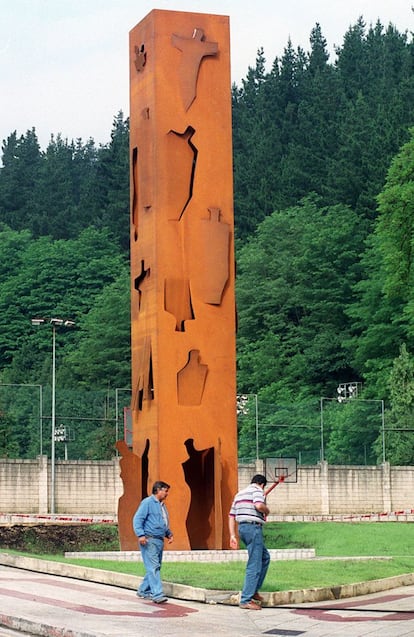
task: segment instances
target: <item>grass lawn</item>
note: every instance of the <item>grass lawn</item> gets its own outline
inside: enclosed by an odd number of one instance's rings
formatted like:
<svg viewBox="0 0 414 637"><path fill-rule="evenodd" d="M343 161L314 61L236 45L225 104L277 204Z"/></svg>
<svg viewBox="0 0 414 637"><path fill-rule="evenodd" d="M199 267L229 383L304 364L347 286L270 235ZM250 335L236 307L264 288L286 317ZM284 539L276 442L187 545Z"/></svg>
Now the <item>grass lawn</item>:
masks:
<svg viewBox="0 0 414 637"><path fill-rule="evenodd" d="M317 557L324 556L414 556L414 524L407 522L348 522L344 523L334 522L305 523L289 522L282 523L270 523L265 526L265 533L266 543L269 548L315 548Z"/></svg>
<svg viewBox="0 0 414 637"><path fill-rule="evenodd" d="M414 572L414 524L398 522L376 523L342 523L332 522L316 523L285 522L281 523L268 523L265 528L266 543L269 548L315 548L317 558L310 560L291 560L272 561L262 590L270 592L297 589L340 585L394 576ZM221 564L164 562L161 575L164 580L208 589L239 590L244 576L245 562L230 562ZM142 563L85 559L66 559L61 556L43 556L44 559L58 560L90 567L138 575L145 574ZM324 557L350 557L346 560L320 559ZM357 556L367 556L364 560L351 559Z"/></svg>

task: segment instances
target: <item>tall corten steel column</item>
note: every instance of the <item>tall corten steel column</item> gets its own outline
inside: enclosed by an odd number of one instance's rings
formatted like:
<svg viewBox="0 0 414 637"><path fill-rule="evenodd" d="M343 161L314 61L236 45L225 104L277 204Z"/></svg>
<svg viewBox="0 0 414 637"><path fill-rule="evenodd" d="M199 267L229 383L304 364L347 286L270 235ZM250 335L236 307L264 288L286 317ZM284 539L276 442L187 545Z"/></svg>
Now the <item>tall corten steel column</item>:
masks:
<svg viewBox="0 0 414 637"><path fill-rule="evenodd" d="M138 459L138 475L135 482L139 500L148 494L154 481L161 479L171 484L168 505L175 540L170 549L224 548L228 546L227 518L232 497L237 487L237 461L233 213L229 21L226 16L153 10L130 33L130 91L132 334L132 402L133 456Z"/></svg>

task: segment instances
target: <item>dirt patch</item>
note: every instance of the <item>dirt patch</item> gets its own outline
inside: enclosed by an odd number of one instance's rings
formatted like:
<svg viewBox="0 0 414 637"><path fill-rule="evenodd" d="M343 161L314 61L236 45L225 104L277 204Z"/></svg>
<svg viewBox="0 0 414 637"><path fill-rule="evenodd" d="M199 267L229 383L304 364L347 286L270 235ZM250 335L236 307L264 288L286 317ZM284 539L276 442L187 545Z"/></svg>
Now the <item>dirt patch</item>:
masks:
<svg viewBox="0 0 414 637"><path fill-rule="evenodd" d="M27 524L23 525L9 525L0 527L0 549L9 549L42 554L61 554L67 551L91 551L120 550L117 525L107 524L103 525L93 524Z"/></svg>

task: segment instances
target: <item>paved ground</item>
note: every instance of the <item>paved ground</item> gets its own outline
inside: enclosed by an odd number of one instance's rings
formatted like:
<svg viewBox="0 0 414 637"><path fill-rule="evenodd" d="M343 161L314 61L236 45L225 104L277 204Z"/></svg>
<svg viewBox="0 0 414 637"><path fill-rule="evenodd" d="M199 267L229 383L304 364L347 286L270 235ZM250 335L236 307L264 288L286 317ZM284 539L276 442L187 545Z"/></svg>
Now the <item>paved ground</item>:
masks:
<svg viewBox="0 0 414 637"><path fill-rule="evenodd" d="M26 633L22 633L22 632L4 628L0 626L0 637L22 637L22 635L26 635L26 637L33 637L33 632L32 634Z"/></svg>
<svg viewBox="0 0 414 637"><path fill-rule="evenodd" d="M382 592L344 599L315 603L295 604L266 608L259 612L242 610L235 606L218 603L205 603L171 598L167 604L159 605L137 598L134 589L38 572L0 564L0 637L11 637L16 630L30 635L46 637L160 637L218 636L227 637L255 637L261 635L320 637L414 637L414 584Z"/></svg>

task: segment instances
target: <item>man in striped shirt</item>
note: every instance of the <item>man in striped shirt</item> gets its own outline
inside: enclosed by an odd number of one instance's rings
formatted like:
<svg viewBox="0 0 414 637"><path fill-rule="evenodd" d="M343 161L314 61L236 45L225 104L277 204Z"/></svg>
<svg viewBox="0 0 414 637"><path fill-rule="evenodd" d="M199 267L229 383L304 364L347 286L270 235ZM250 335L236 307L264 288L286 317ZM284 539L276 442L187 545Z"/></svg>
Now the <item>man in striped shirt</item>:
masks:
<svg viewBox="0 0 414 637"><path fill-rule="evenodd" d="M269 513L269 509L266 505L264 491L267 481L264 475L256 474L252 479L250 485L236 494L230 510L229 517L230 545L232 549L238 549L238 541L236 535L236 521L237 523L239 536L247 548L248 554L248 559L240 601L240 607L244 609L261 610L260 602L264 600L259 592L265 578L270 562L270 555L264 544L263 533L263 525L266 517Z"/></svg>

